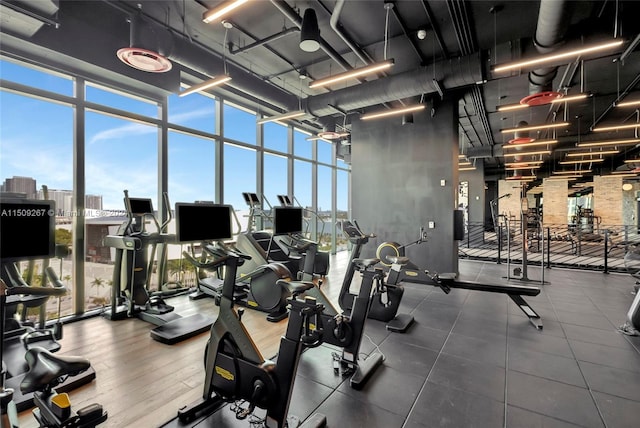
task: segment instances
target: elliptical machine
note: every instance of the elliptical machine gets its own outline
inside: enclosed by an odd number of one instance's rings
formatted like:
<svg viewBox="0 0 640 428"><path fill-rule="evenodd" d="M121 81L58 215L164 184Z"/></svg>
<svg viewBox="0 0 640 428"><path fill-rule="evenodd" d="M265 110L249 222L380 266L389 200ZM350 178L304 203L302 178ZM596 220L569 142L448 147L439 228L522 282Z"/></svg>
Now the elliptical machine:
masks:
<svg viewBox="0 0 640 428"><path fill-rule="evenodd" d="M177 417L164 426L194 426L211 417L229 403L244 400L248 403L246 407L236 406L236 418L243 419L252 414L257 407L267 411L263 421L268 428L286 428L290 400L299 359L303 348L318 346L322 343L324 330L320 315L323 306L310 298L297 299L310 285L289 286L292 297L288 300L290 312L286 333L281 340L277 363L264 359L242 323L242 312L234 310L234 298L235 280L238 264L249 256L226 247L224 256L213 262L226 270L221 298L219 315L211 329L211 334L205 350L205 376L203 393L201 399L179 410ZM182 223L183 216L177 216L177 230L180 241L224 240L231 238L230 227L230 212L232 208L228 205L194 204L192 209L202 212L198 216L209 218L208 231L196 230L194 226ZM304 427L322 427L327 423L323 415L314 415L305 423Z"/></svg>
<svg viewBox="0 0 640 428"><path fill-rule="evenodd" d="M183 317L174 312L174 307L165 303L160 294L148 292L153 268L153 255L157 244L175 243L176 236L163 232L172 218L167 196L164 194L167 219L161 226L154 214L151 199L141 198L130 198L127 190L124 190L124 202L129 220L122 224L115 235L107 235L103 240L104 245L116 249L112 284L111 309L103 314L110 320L119 320L131 317L137 317L157 326L149 332L153 339L166 344L173 344L207 331L214 320L199 314ZM146 226L147 218L150 218L156 227L156 231L147 231ZM159 270L163 270L164 266L159 266Z"/></svg>
<svg viewBox="0 0 640 428"><path fill-rule="evenodd" d="M387 323L386 328L390 331L404 333L414 321L414 316L407 314L397 314L404 291L404 287L400 284L394 285L386 284L383 275L377 275L375 285L371 299L368 317L377 320ZM352 261L359 258L362 248L374 235L365 235L355 221L344 220L337 223L338 227L353 245L347 270L345 274L339 296L339 304L342 309L348 311L352 309L354 299L357 295L351 292L350 287L357 267Z"/></svg>

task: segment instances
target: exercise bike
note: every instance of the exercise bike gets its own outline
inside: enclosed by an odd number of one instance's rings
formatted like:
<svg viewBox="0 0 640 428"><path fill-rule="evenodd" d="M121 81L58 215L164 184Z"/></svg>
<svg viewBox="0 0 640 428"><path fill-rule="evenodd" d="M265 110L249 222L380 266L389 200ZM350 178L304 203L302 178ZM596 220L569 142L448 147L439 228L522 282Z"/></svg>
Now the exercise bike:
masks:
<svg viewBox="0 0 640 428"><path fill-rule="evenodd" d="M287 317L287 299L291 296L287 288L277 285L277 281L281 279L290 279L292 275L287 267L280 263L273 262L259 266L252 271L235 278L236 286L234 290L234 302L239 305L268 313L266 319L271 322L277 322ZM196 267L199 272L216 272L217 276L205 276L199 279L199 287L205 293L213 297L219 305L223 284L223 279L228 273L218 267L214 259L224 257L229 249L228 245L221 241L215 242L201 243L202 254L199 259L185 251L182 256L190 263ZM240 264L244 263L244 258Z"/></svg>
<svg viewBox="0 0 640 428"><path fill-rule="evenodd" d="M33 346L25 355L29 368L20 385L20 389L23 394L33 393L35 407L33 414L40 427L57 428L92 428L107 420L107 414L99 404L92 404L76 411L72 410L70 401L67 393L56 394L54 388L67 378L84 372L90 368L90 362L84 358L67 356L58 356L43 348ZM19 428L16 406L13 400L14 389L5 388L5 367L2 361L4 348L0 340L0 361L2 365L0 376L0 405L1 409L0 426L10 428ZM4 281L0 279L0 318L4 320L6 300L8 296L15 295L48 296L63 296L68 290L62 285L55 287L7 287ZM0 337L4 336L4 323L0 323Z"/></svg>
<svg viewBox="0 0 640 428"><path fill-rule="evenodd" d="M339 371L345 376L350 376L350 385L355 389L361 389L374 372L383 363L383 356L379 353L375 352L365 358L360 358L359 351L364 332L365 323L371 306L371 295L375 283L382 280L384 273L382 269L376 266L380 259L362 259L352 258L346 275L354 275L356 271L360 272L362 279L359 293L353 296L353 301L349 315L335 307L318 286L313 281L313 270L318 244L314 241L298 237L295 241L296 251L305 254L302 280L289 282L290 285L306 287L305 296L311 296L324 307L321 317L325 329L323 341L342 348L342 353L334 356ZM294 217L287 213L279 219L285 218L297 224L290 225L281 225L282 229L298 230L297 221L302 221L301 217ZM274 207L274 218L277 223L282 210L290 210L290 208ZM286 281L277 281L284 286Z"/></svg>
<svg viewBox="0 0 640 428"><path fill-rule="evenodd" d="M289 285L292 297L288 301L290 310L286 333L281 339L277 363L264 359L241 321L242 311L234 310L234 299L235 279L238 265L249 256L227 247L224 255L213 262L225 269L219 314L211 329L210 337L205 350L205 378L202 399L180 409L176 418L164 426L194 426L212 417L229 403L236 403L241 400L247 403L245 407L239 403L233 405L237 419L246 419L258 408L267 410L263 422L268 428L285 428L298 362L303 348L319 346L323 340L322 305L308 297L301 301L298 297L309 285ZM210 239L221 240L230 238L230 228L226 226L230 221L230 205L209 205L199 204L192 207L208 216L211 228L220 227L219 231L197 237L195 232L189 235L192 240ZM314 415L301 426L306 428L326 426L326 418L322 415ZM177 217L177 231L182 240L187 234L180 223L181 217Z"/></svg>
<svg viewBox="0 0 640 428"><path fill-rule="evenodd" d="M383 276L378 276L372 294L368 317L380 321L387 322L386 327L389 331L398 332L405 332L414 321L414 317L408 314L397 314L404 291L404 287L400 284L392 285L385 283ZM347 270L344 277L338 300L340 307L349 312L352 308L354 299L357 295L349 291L356 269L353 259L359 259L362 248L374 235L365 235L361 230L356 222L346 220L337 222L338 227L353 245Z"/></svg>

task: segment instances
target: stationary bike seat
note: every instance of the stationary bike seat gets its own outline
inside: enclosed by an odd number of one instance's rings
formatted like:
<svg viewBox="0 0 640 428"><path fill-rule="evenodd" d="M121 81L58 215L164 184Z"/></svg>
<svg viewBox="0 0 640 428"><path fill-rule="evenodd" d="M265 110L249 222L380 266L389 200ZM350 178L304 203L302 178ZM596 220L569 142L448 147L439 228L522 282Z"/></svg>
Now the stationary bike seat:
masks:
<svg viewBox="0 0 640 428"><path fill-rule="evenodd" d="M376 258L371 258L369 259L354 259L352 262L356 268L360 271L365 270L369 267L375 265L380 262L380 259Z"/></svg>
<svg viewBox="0 0 640 428"><path fill-rule="evenodd" d="M411 260L407 257L403 256L397 256L387 255L386 257L387 261L391 262L393 264L405 265Z"/></svg>
<svg viewBox="0 0 640 428"><path fill-rule="evenodd" d="M284 279L280 279L276 281L276 285L287 288L292 295L295 296L299 295L310 289L315 287L314 283L310 281L288 281Z"/></svg>
<svg viewBox="0 0 640 428"><path fill-rule="evenodd" d="M58 356L41 347L35 347L28 350L25 355L29 370L23 379L20 385L20 389L23 394L34 392L42 389L49 385L53 386L57 385L56 380L61 377L67 375L75 375L84 372L90 368L90 363L86 358L71 356Z"/></svg>

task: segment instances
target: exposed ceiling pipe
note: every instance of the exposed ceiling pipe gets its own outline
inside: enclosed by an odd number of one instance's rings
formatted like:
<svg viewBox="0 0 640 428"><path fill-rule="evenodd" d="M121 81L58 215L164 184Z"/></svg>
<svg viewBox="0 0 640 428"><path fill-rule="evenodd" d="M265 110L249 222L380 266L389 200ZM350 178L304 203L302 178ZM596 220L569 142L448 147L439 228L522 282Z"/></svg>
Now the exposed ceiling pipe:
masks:
<svg viewBox="0 0 640 428"><path fill-rule="evenodd" d="M287 18L299 28L301 29L302 25L302 19L294 9L284 0L271 0L271 3ZM319 42L322 50L328 55L346 71L353 68L343 57L321 37L320 38Z"/></svg>
<svg viewBox="0 0 640 428"><path fill-rule="evenodd" d="M230 49L229 53L234 55L240 53L245 52L251 49L271 42L293 33L298 33L301 29L294 27L290 27L292 28L287 28L277 33L260 40L254 42L245 46L234 49ZM231 24L234 26L236 24Z"/></svg>
<svg viewBox="0 0 640 428"><path fill-rule="evenodd" d="M348 112L383 103L437 92L434 82L434 74L437 80L448 89L454 89L475 84L484 80L484 72L479 52L471 55L449 60L444 60L431 65L402 73L352 86L339 90L306 98L305 103L307 112L319 117L335 114L334 106Z"/></svg>
<svg viewBox="0 0 640 428"><path fill-rule="evenodd" d="M541 0L535 36L533 41L537 51L541 54L546 54L556 49L560 43L564 41L565 35L569 25L569 20L570 2L563 0ZM532 70L529 74L529 93L534 94L552 90L552 82L556 75L558 67L548 67Z"/></svg>
<svg viewBox="0 0 640 428"><path fill-rule="evenodd" d="M375 61L354 42L351 39L346 33L344 33L339 22L340 15L345 4L345 0L337 0L333 11L330 18L330 26L333 30L366 66Z"/></svg>

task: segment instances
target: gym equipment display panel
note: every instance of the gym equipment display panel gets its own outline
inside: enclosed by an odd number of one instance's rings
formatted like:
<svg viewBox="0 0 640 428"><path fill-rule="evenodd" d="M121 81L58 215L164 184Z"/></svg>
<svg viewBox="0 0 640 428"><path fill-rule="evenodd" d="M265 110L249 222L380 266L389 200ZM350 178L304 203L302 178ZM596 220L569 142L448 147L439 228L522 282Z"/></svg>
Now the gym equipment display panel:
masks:
<svg viewBox="0 0 640 428"><path fill-rule="evenodd" d="M300 207L274 207L274 235L280 235L302 233L303 225L303 209Z"/></svg>
<svg viewBox="0 0 640 428"><path fill-rule="evenodd" d="M0 203L0 234L1 238L0 257L4 262L53 258L55 254L55 202L51 200L11 199L2 199Z"/></svg>
<svg viewBox="0 0 640 428"><path fill-rule="evenodd" d="M176 240L181 243L224 240L232 238L231 211L233 208L229 205L223 205L196 203L176 203L175 207L176 223Z"/></svg>

